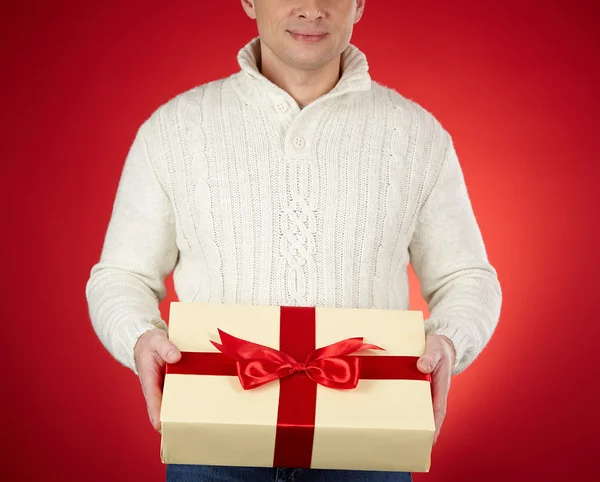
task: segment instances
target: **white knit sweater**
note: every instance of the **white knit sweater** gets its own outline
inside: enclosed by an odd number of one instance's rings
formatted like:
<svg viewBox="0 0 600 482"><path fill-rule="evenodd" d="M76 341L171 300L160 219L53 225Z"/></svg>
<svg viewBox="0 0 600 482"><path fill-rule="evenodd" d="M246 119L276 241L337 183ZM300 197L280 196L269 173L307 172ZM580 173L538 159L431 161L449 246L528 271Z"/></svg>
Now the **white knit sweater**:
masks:
<svg viewBox="0 0 600 482"><path fill-rule="evenodd" d="M453 375L469 366L490 339L499 319L502 295L496 271L489 262L450 135L430 113L416 103L371 79L365 55L351 43L342 55L342 77L334 88L302 109L289 94L262 75L256 67L261 45L255 37L237 54L241 71L183 92L157 108L139 128L126 158L99 262L92 267L86 291L90 317L99 339L114 358L137 373L133 357L134 344L143 332L156 327L167 330L158 307L166 295L165 279L172 271L178 300L199 302L396 309L409 309L408 262L417 274L430 313L425 332L447 335L458 351Z"/></svg>

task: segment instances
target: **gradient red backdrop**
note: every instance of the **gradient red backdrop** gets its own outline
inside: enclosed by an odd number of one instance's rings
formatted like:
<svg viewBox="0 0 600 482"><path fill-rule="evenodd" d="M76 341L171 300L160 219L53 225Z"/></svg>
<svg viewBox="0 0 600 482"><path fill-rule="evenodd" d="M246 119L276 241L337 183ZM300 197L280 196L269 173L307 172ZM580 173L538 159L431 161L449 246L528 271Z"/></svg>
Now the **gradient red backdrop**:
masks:
<svg viewBox="0 0 600 482"><path fill-rule="evenodd" d="M434 446L431 473L414 475L414 481L598 481L598 364L600 321L594 309L598 285L598 196L600 1L487 1L473 0L414 2L370 0L351 41L367 54L372 77L425 106L452 132L491 262L498 272L505 296L499 325L492 339L475 363L452 381L447 414L438 443ZM2 204L6 218L2 246L8 271L3 281L2 353L6 361L1 383L3 424L1 481L162 481L165 473L159 457L159 435L151 428L137 378L111 358L97 339L89 321L84 291L90 268L98 259L124 159L139 125L159 105L183 90L237 71L236 52L257 32L254 22L245 16L238 0L157 2L136 0L119 2L25 1L4 5L0 18L2 107ZM412 308L427 310L411 270ZM161 305L164 315L175 296L169 278L170 297Z"/></svg>

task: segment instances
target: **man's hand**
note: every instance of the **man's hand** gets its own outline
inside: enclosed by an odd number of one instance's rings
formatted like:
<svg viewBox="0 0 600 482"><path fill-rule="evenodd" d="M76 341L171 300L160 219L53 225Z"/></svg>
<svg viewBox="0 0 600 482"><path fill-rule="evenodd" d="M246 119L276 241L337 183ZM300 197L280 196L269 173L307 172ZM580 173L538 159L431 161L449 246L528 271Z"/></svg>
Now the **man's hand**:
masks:
<svg viewBox="0 0 600 482"><path fill-rule="evenodd" d="M147 405L148 415L153 426L157 431L161 431L160 416L160 410L162 398L162 385L164 377L164 373L163 369L166 362L174 363L180 360L181 354L175 345L169 340L165 331L157 328L146 332L138 340L134 349L134 357L139 377L144 395Z"/></svg>
<svg viewBox="0 0 600 482"><path fill-rule="evenodd" d="M439 435L442 424L446 414L447 402L447 398L450 386L451 376L451 371L455 360L456 354L454 346L452 342L447 336L432 334L426 337L426 350L423 356L418 359L417 366L422 373L431 373L432 392L435 427L436 427L433 444L435 444Z"/></svg>

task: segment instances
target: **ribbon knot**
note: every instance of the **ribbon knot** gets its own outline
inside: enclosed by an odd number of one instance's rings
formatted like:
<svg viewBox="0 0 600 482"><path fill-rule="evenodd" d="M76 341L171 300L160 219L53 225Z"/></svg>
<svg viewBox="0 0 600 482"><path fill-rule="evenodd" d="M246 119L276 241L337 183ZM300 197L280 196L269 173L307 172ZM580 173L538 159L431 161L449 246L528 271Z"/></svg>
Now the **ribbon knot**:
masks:
<svg viewBox="0 0 600 482"><path fill-rule="evenodd" d="M271 381L300 373L304 374L316 383L332 388L347 389L355 388L360 377L359 370L359 362L356 356L349 356L353 353L369 349L384 350L376 345L363 343L363 337L349 338L315 350L308 354L305 362L299 362L287 353L232 336L218 329L222 344L211 341L214 346L225 355L236 361L236 372L244 390L256 388Z"/></svg>
<svg viewBox="0 0 600 482"><path fill-rule="evenodd" d="M294 373L301 372L305 372L307 371L307 367L305 363L300 363L296 362L294 366L292 368L292 374Z"/></svg>

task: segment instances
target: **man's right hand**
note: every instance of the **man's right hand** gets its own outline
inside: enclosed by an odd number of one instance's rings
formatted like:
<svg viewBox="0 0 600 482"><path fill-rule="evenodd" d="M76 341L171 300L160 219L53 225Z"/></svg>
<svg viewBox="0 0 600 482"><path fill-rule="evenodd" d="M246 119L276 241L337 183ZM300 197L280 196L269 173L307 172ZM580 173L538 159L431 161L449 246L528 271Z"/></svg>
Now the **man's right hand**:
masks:
<svg viewBox="0 0 600 482"><path fill-rule="evenodd" d="M134 358L147 406L150 422L157 431L161 431L160 414L160 410L162 398L162 387L164 375L164 367L166 362L170 363L174 363L180 360L181 354L175 345L169 340L165 331L157 328L146 332L138 339L134 349Z"/></svg>

